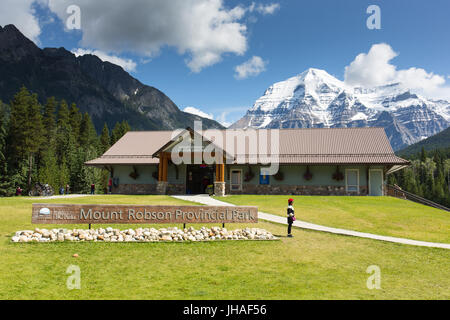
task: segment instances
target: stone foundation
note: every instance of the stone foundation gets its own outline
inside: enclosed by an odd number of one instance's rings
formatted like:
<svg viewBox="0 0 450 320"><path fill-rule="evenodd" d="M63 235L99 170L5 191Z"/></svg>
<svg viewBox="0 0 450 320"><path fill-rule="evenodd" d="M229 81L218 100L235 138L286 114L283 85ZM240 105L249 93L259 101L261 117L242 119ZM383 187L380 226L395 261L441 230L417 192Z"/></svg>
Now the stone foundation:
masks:
<svg viewBox="0 0 450 320"><path fill-rule="evenodd" d="M149 194L155 194L156 192L156 184L119 184L117 187L113 187L112 192L114 194L120 194L137 195L144 194L142 195Z"/></svg>
<svg viewBox="0 0 450 320"><path fill-rule="evenodd" d="M308 186L286 185L262 185L244 184L241 191L231 191L229 183L221 182L214 182L214 194L218 196L222 196L226 194L245 194L268 195L334 195L338 196L355 195L359 194L353 192L347 193L345 190L345 186ZM166 195L182 195L186 193L186 184L170 184L167 182L160 182L157 184L121 184L117 187L113 187L112 194L146 195L157 194ZM359 195L367 195L368 194L366 186L360 186L360 191Z"/></svg>
<svg viewBox="0 0 450 320"><path fill-rule="evenodd" d="M166 194L169 195L182 195L186 194L186 185L184 184L168 184L166 190Z"/></svg>
<svg viewBox="0 0 450 320"><path fill-rule="evenodd" d="M224 196L225 194L226 187L226 183L224 182L214 182L214 194L217 196Z"/></svg>
<svg viewBox="0 0 450 320"><path fill-rule="evenodd" d="M168 182L162 181L158 181L156 189L156 194L161 195L165 195L167 190Z"/></svg>
<svg viewBox="0 0 450 320"><path fill-rule="evenodd" d="M360 186L360 193L352 192L346 192L345 186L308 186L286 185L260 185L244 184L241 191L231 191L229 185L227 185L226 190L227 194L245 194L268 195L323 195L336 196L367 195L367 186Z"/></svg>
<svg viewBox="0 0 450 320"><path fill-rule="evenodd" d="M162 182L157 184L121 184L117 187L113 187L112 192L114 194L140 195L152 195L159 194L166 195L164 194L173 195L182 195L186 193L186 188L185 184L170 184L166 182Z"/></svg>

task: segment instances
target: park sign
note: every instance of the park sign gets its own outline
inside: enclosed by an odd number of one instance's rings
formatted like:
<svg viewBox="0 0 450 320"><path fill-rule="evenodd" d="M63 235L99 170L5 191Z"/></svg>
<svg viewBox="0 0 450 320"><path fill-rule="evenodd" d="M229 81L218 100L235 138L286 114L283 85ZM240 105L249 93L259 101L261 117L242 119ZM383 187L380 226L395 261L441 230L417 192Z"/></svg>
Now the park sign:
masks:
<svg viewBox="0 0 450 320"><path fill-rule="evenodd" d="M247 206L180 206L148 205L112 205L90 204L33 204L32 209L32 223L37 224L158 224L195 223L258 223L257 207Z"/></svg>

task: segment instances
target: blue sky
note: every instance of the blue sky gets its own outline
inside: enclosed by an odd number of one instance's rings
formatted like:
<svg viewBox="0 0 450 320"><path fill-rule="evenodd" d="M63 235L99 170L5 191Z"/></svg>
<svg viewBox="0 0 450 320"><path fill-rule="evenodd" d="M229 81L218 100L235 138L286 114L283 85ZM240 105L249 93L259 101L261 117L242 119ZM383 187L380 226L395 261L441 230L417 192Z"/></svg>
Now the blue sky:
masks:
<svg viewBox="0 0 450 320"><path fill-rule="evenodd" d="M440 75L423 90L430 92L438 92L436 86L447 90L450 75L449 40L450 20L447 16L450 11L450 2L445 0L423 1L399 0L381 1L347 0L343 1L329 0L304 1L290 0L267 1L211 0L217 4L206 11L214 19L222 19L220 25L230 29L230 33L199 29L187 32L192 23L202 20L205 14L194 15L189 13L189 7L174 6L178 0L166 1L163 8L160 0L136 0L133 5L125 4L132 1L101 0L95 2L104 6L88 4L87 0L57 1L39 0L30 5L30 0L4 0L12 4L3 6L0 16L0 25L14 23L38 43L39 47L64 47L69 50L100 50L104 53L132 61L135 65L131 74L142 82L162 90L182 109L191 106L213 115L215 119L230 122L238 120L264 92L270 85L300 73L310 67L323 69L342 80L345 78L345 67L350 65L357 55L368 52L374 44L384 43L389 45L366 61L364 67L369 69L356 68L355 73L371 69L368 65L391 49L388 69L416 71L423 68L428 81L433 75ZM73 3L79 5L81 12L81 30L65 30L66 7ZM235 68L252 59L257 56L265 67L244 79L237 78ZM366 25L368 5L379 5L381 12L381 30L369 30ZM37 25L25 24L26 14L32 15ZM419 72L412 72L417 82L422 83ZM202 3L210 0L190 0L183 2ZM370 79L363 79L361 85L372 83ZM151 23L140 22L148 18ZM131 33L134 41L128 42ZM148 14L139 15L146 10Z"/></svg>

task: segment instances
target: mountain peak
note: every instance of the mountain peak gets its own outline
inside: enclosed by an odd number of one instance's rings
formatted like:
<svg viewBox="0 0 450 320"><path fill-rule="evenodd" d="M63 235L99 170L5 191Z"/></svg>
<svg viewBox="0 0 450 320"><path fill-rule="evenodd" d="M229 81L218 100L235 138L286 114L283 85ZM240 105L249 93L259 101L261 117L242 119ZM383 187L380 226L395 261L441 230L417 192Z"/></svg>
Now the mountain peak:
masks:
<svg viewBox="0 0 450 320"><path fill-rule="evenodd" d="M306 75L315 76L330 76L325 70L314 68L308 68L303 72L299 75L308 76Z"/></svg>
<svg viewBox="0 0 450 320"><path fill-rule="evenodd" d="M308 82L313 84L316 83L320 82L321 83L325 83L333 85L337 87L344 87L344 83L335 77L331 75L326 71L321 69L313 68L309 68L297 76L300 79L304 82Z"/></svg>
<svg viewBox="0 0 450 320"><path fill-rule="evenodd" d="M235 128L299 128L322 127L353 127L376 126L384 127L394 149L415 142L449 127L450 123L450 102L434 102L426 99L414 93L406 87L397 83L390 83L375 87L353 87L348 85L321 69L309 68L298 75L270 86L243 118L230 127Z"/></svg>
<svg viewBox="0 0 450 320"><path fill-rule="evenodd" d="M23 57L29 55L37 54L40 50L33 42L26 37L25 37L14 25L10 24L0 28L0 58L9 59L19 60Z"/></svg>

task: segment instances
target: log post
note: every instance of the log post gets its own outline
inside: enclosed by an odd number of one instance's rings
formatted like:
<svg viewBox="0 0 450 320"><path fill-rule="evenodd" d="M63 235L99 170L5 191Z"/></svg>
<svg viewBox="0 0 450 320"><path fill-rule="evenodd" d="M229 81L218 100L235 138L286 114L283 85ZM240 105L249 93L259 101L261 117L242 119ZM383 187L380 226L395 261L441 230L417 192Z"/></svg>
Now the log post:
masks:
<svg viewBox="0 0 450 320"><path fill-rule="evenodd" d="M214 184L214 192L216 196L224 196L225 194L225 167L224 163L217 163L216 166L216 178Z"/></svg>

